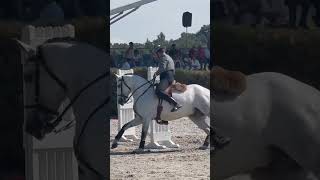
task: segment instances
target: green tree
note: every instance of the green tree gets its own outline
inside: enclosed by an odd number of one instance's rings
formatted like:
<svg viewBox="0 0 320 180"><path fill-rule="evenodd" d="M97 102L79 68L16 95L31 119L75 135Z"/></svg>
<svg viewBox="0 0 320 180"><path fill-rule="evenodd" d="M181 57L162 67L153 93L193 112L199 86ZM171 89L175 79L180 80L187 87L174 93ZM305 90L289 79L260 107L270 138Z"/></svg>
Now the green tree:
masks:
<svg viewBox="0 0 320 180"><path fill-rule="evenodd" d="M161 47L166 47L168 45L168 41L166 41L165 36L163 32L159 32L161 33L156 37L158 38L153 41L153 44L157 46L158 45L163 46Z"/></svg>

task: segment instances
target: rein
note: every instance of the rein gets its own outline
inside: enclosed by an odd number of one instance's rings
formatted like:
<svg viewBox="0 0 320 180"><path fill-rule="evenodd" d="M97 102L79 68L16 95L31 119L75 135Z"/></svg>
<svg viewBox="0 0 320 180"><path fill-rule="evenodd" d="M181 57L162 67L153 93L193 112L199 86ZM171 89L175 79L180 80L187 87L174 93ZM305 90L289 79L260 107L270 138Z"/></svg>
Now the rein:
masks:
<svg viewBox="0 0 320 180"><path fill-rule="evenodd" d="M150 80L139 86L139 87L132 91L131 95L127 97L128 96L123 95L123 93L122 84L120 88L121 88L121 95L117 95L120 97L124 97L126 98L124 102L124 104L128 102L132 96L136 93L136 91L148 84L150 84L150 86L142 93L143 94L139 96L138 99L144 94L145 94L148 89L153 86L154 86L155 78L154 76L154 78ZM130 92L131 90L131 89L127 84L125 81L123 76L122 76L120 81L124 83L124 84L129 90ZM124 74L127 75L132 75L130 74Z"/></svg>
<svg viewBox="0 0 320 180"><path fill-rule="evenodd" d="M42 50L41 46L37 48L39 53L35 56L30 58L29 61L34 62L36 67L35 74L35 104L31 105L25 105L24 107L27 109L37 109L46 113L54 115L58 115L59 114L58 111L54 110L51 109L46 106L41 104L40 101L40 93L41 89L40 82L40 67L43 67L45 71L52 79L56 81L59 86L65 91L63 92L67 92L67 87L53 72L48 66L43 57ZM26 80L29 77L25 77Z"/></svg>
<svg viewBox="0 0 320 180"><path fill-rule="evenodd" d="M135 106L136 108L136 104L140 98L141 97L152 87L154 86L156 77L153 77L152 79L148 81L141 85L133 91L129 97L123 95L122 88L122 84L121 87L121 93L120 97L123 97L128 98L122 103L127 103L137 90L143 87L149 83L150 84L148 88L146 88L146 89L137 99L134 103L133 108L133 109L135 113L136 114L141 118L143 117L137 112ZM121 81L124 82L124 83L128 88L131 92L131 89L126 83L124 80L123 75ZM127 74L126 74L124 75L129 75Z"/></svg>

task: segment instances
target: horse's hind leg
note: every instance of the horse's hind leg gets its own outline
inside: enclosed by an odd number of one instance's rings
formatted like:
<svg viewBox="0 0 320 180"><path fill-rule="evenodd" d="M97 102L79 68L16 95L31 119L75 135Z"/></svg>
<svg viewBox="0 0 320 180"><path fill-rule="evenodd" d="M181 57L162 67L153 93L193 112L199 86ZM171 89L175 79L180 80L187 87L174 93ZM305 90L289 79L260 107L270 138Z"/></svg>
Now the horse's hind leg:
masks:
<svg viewBox="0 0 320 180"><path fill-rule="evenodd" d="M126 130L130 128L141 124L142 123L141 119L137 118L134 119L124 125L118 133L115 138L112 144L112 148L111 146L112 149L117 147L118 146L118 142Z"/></svg>
<svg viewBox="0 0 320 180"><path fill-rule="evenodd" d="M207 149L210 143L210 126L206 120L210 121L209 120L209 117L202 114L203 113L197 112L196 113L190 116L189 117L191 121L195 123L198 127L204 131L207 135L205 139L204 144L199 148L202 149Z"/></svg>

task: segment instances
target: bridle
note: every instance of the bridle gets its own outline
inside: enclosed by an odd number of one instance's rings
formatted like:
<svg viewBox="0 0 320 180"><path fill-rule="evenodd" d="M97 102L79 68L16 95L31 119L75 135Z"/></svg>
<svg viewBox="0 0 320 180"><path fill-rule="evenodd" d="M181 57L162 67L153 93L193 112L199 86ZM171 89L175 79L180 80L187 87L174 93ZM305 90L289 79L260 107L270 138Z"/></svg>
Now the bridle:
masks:
<svg viewBox="0 0 320 180"><path fill-rule="evenodd" d="M153 87L155 83L154 84L155 80L155 77L152 79L139 86L139 87L132 91L130 87L126 82L123 75L122 77L121 75L121 79L117 80L120 82L122 82L117 86L119 87L120 85L120 90L121 94L116 96L123 98L125 99L120 101L124 104L126 104L137 91L138 90L148 84L149 84L149 86L138 98L138 99L143 95L144 95L149 88ZM123 90L123 85L125 85L129 90L129 92L133 92L128 96L124 95ZM132 75L132 73L127 73L129 74L124 74L127 75Z"/></svg>
<svg viewBox="0 0 320 180"><path fill-rule="evenodd" d="M35 64L35 70L34 74L35 78L34 89L34 104L24 106L25 109L34 109L38 112L40 112L51 115L58 116L59 116L59 112L48 107L40 102L40 95L41 91L40 80L40 68L43 68L46 73L62 88L65 93L69 90L68 89L67 87L63 82L48 66L46 62L43 57L41 47L40 45L38 48L38 53L27 60L29 62L31 62ZM53 129L62 121L58 119L57 119L53 122L42 122L46 124L45 125L42 133L48 133L54 131L57 133L59 132ZM32 78L30 74L25 74L23 79L27 82L31 82L33 78Z"/></svg>
<svg viewBox="0 0 320 180"><path fill-rule="evenodd" d="M40 82L40 68L42 67L45 71L64 91L66 93L68 90L67 86L63 82L48 66L43 55L42 46L39 46L38 49L37 54L29 58L27 61L34 62L36 67L35 72L35 99L34 97L35 104L29 105L24 106L25 109L35 109L38 111L48 114L58 116L53 122L45 122L42 132L44 134L52 132L57 133L68 129L75 124L73 120L63 127L59 129L55 129L62 120L62 119L65 114L82 94L85 91L93 85L105 78L109 77L111 72L107 71L90 82L85 86L71 99L69 104L65 107L63 111L59 114L59 112L51 109L44 105L40 101L40 93L41 89ZM75 141L74 150L75 155L79 161L83 163L86 167L94 172L100 176L105 177L95 169L86 161L79 156L79 145L80 139L86 128L89 121L93 116L95 114L106 105L110 102L110 96L109 96L93 110L85 121L80 131L77 141ZM31 81L29 76L24 74L24 79L27 81Z"/></svg>

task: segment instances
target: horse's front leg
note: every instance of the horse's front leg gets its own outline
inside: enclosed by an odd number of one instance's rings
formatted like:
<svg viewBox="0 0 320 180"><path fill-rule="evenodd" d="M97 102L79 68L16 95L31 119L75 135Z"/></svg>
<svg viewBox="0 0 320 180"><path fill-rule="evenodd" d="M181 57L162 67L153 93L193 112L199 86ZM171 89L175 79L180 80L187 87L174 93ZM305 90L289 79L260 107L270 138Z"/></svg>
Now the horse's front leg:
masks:
<svg viewBox="0 0 320 180"><path fill-rule="evenodd" d="M148 132L148 130L150 123L151 119L144 119L142 127L142 131L140 144L138 149L133 152L139 153L140 152L144 152L145 142L146 137Z"/></svg>
<svg viewBox="0 0 320 180"><path fill-rule="evenodd" d="M142 123L141 119L137 118L134 119L124 125L118 133L115 138L112 144L112 147L111 148L113 149L117 147L118 146L118 142L126 130L130 128L141 124Z"/></svg>

